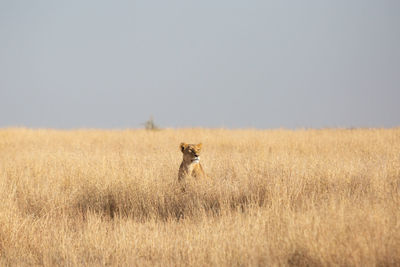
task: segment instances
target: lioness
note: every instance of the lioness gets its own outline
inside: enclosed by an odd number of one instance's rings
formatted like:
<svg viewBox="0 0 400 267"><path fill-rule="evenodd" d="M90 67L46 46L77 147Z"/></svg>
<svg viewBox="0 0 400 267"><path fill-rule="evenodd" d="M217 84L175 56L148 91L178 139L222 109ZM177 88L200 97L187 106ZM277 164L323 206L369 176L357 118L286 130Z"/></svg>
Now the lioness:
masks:
<svg viewBox="0 0 400 267"><path fill-rule="evenodd" d="M183 154L183 160L180 166L178 175L178 179L179 181L183 180L186 176L191 176L197 178L203 178L207 177L200 163L200 154L202 146L202 144L200 143L196 145L192 144L181 143L180 145L180 149Z"/></svg>

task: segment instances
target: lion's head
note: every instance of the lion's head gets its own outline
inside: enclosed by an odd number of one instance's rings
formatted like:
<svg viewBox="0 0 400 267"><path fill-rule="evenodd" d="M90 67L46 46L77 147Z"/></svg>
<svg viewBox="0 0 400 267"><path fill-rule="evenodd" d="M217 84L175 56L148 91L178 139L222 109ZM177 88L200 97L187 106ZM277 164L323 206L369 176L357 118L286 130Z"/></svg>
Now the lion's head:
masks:
<svg viewBox="0 0 400 267"><path fill-rule="evenodd" d="M180 146L180 148L183 154L183 161L187 163L198 163L200 160L200 156L202 145L201 143L197 144L198 145L192 144L181 143Z"/></svg>

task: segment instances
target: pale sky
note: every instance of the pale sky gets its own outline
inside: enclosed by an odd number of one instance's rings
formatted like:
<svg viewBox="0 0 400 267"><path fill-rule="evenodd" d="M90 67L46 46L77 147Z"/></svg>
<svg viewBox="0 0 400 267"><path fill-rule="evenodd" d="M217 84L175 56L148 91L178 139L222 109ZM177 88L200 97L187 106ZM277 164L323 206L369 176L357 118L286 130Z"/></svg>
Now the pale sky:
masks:
<svg viewBox="0 0 400 267"><path fill-rule="evenodd" d="M0 0L0 127L18 126L40 128L137 128L152 115L160 127L290 128L357 127L400 127L400 1L369 0L261 1L210 0L196 1L102 1Z"/></svg>

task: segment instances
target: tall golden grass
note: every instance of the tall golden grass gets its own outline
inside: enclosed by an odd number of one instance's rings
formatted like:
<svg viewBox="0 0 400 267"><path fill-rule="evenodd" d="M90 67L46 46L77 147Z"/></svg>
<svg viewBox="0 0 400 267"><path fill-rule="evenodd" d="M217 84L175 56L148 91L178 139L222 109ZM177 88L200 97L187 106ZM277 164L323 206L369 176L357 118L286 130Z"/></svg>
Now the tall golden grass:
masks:
<svg viewBox="0 0 400 267"><path fill-rule="evenodd" d="M184 129L155 131L135 130L85 130L67 131L18 129L0 129L0 265L45 265L82 266L86 265L157 266L326 266L330 265L351 266L400 266L400 129L261 130ZM187 180L185 192L177 181L177 174L182 155L178 147L180 142L203 143L202 163L211 180Z"/></svg>

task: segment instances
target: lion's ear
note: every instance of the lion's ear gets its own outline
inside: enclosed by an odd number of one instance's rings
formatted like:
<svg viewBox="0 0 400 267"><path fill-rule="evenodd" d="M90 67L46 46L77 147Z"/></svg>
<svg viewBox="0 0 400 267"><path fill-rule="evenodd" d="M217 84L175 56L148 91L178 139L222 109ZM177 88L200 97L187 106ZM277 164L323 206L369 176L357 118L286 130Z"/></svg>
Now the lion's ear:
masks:
<svg viewBox="0 0 400 267"><path fill-rule="evenodd" d="M200 149L202 148L202 143L198 143L200 144L197 144L197 148Z"/></svg>
<svg viewBox="0 0 400 267"><path fill-rule="evenodd" d="M188 145L187 144L182 142L180 145L180 148L181 152L184 152L185 149Z"/></svg>

